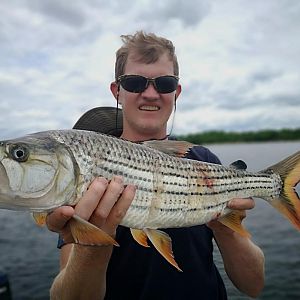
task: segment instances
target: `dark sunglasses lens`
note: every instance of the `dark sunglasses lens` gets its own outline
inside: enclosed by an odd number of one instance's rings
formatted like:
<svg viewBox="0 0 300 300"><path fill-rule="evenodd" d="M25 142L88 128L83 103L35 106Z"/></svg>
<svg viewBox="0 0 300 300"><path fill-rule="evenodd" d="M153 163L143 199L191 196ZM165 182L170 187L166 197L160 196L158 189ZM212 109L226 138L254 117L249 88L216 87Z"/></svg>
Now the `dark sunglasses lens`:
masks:
<svg viewBox="0 0 300 300"><path fill-rule="evenodd" d="M178 85L178 80L176 77L170 76L160 76L162 77L157 77L155 80L156 87L158 92L161 93L170 93L175 91Z"/></svg>
<svg viewBox="0 0 300 300"><path fill-rule="evenodd" d="M134 93L140 93L144 91L146 87L147 79L141 76L127 76L129 77L124 77L120 82L122 87L127 91Z"/></svg>

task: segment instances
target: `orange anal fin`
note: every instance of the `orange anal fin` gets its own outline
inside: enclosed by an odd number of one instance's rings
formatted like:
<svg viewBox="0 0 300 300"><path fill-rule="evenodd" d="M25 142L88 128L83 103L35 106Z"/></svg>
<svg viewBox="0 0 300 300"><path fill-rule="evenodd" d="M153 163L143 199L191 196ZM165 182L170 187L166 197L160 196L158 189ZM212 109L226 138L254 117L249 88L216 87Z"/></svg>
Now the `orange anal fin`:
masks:
<svg viewBox="0 0 300 300"><path fill-rule="evenodd" d="M147 236L143 230L136 229L132 229L132 227L130 230L132 235L136 242L145 247L150 247L147 242Z"/></svg>
<svg viewBox="0 0 300 300"><path fill-rule="evenodd" d="M47 213L43 212L33 212L32 215L35 221L35 222L38 226L42 226L46 224L46 221Z"/></svg>
<svg viewBox="0 0 300 300"><path fill-rule="evenodd" d="M244 213L241 211L235 210L233 211L232 211L226 215L219 218L218 219L219 222L228 227L239 234L244 237L250 238L250 233L243 227L242 222L242 221L244 217Z"/></svg>
<svg viewBox="0 0 300 300"><path fill-rule="evenodd" d="M143 230L153 245L162 256L172 265L178 270L182 272L175 260L174 257L172 249L172 241L169 235L166 233L162 231L153 229L147 229L147 228Z"/></svg>
<svg viewBox="0 0 300 300"><path fill-rule="evenodd" d="M97 246L101 246L112 245L119 246L119 244L108 234L99 228L85 220L76 215L72 215L74 216L69 220L68 224L70 228L72 235L73 241L69 240L66 240L64 236L63 237L66 243L71 242L83 245Z"/></svg>

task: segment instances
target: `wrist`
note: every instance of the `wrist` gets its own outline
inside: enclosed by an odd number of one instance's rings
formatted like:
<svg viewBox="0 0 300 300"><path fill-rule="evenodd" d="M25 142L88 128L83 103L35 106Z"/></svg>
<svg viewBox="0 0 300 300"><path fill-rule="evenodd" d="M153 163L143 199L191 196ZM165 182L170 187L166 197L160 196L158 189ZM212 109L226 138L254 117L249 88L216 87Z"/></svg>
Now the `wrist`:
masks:
<svg viewBox="0 0 300 300"><path fill-rule="evenodd" d="M96 266L96 265L103 266L107 266L111 256L113 248L113 246L86 246L75 244L74 243L71 254L72 260L75 260L76 263L85 266L91 266L89 265Z"/></svg>
<svg viewBox="0 0 300 300"><path fill-rule="evenodd" d="M235 232L230 228L226 226L220 222L216 220L209 222L207 225L212 231L215 237L220 235L225 236L223 235L230 236L234 236L235 234Z"/></svg>

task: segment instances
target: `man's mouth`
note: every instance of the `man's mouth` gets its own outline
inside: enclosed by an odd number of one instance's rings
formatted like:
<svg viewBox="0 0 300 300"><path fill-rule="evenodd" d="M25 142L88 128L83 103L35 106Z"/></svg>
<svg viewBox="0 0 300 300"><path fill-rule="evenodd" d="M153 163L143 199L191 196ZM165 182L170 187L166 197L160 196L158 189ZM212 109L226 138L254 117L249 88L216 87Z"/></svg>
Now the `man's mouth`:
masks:
<svg viewBox="0 0 300 300"><path fill-rule="evenodd" d="M144 106L140 106L139 109L145 111L158 111L160 108L157 106L143 105Z"/></svg>

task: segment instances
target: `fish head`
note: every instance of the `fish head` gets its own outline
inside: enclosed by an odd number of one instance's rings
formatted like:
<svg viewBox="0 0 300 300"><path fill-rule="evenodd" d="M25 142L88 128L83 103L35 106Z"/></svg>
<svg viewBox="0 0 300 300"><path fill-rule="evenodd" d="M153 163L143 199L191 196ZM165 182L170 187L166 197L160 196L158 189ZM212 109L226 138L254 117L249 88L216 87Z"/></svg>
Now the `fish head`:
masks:
<svg viewBox="0 0 300 300"><path fill-rule="evenodd" d="M42 134L33 134L21 138L0 142L0 208L25 210L34 211L46 211L68 203L70 199L75 197L76 189L76 165L71 152L65 146L49 136Z"/></svg>

